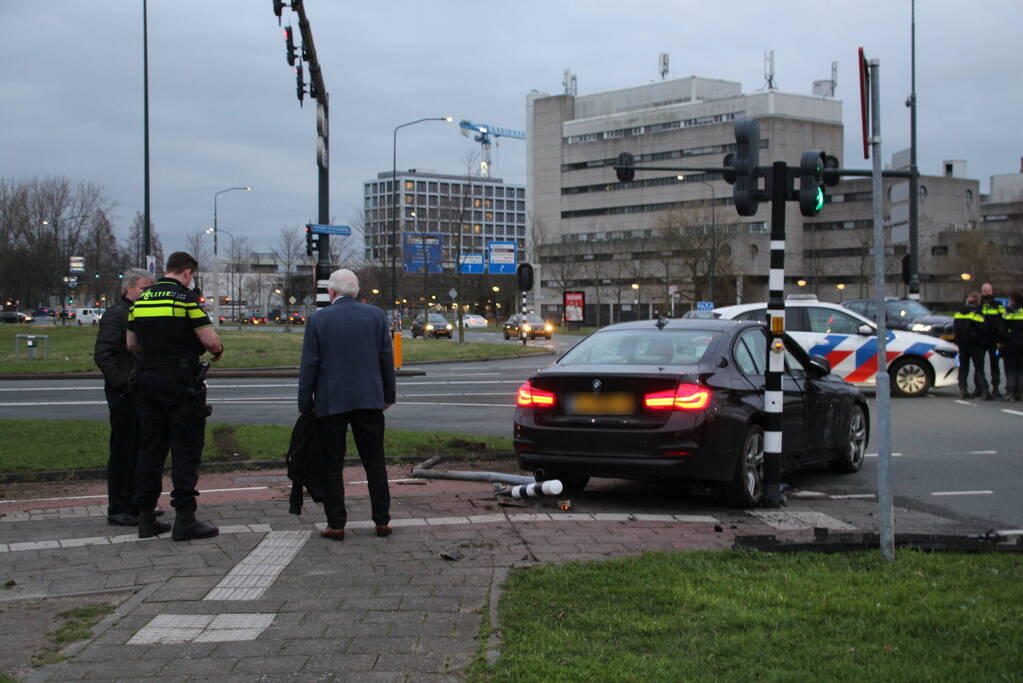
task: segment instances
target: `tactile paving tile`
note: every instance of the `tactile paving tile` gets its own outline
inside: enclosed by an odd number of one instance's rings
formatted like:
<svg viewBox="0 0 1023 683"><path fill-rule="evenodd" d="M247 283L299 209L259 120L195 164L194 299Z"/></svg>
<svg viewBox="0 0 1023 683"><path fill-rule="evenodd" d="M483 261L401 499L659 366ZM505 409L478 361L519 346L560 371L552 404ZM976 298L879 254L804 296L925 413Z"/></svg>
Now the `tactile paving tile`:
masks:
<svg viewBox="0 0 1023 683"><path fill-rule="evenodd" d="M311 535L311 531L292 530L288 531L272 531L240 562L205 596L203 600L249 600L258 599L296 555Z"/></svg>
<svg viewBox="0 0 1023 683"><path fill-rule="evenodd" d="M783 530L796 530L814 528L824 528L847 531L855 530L856 527L822 512L806 511L758 510L751 510L747 512L772 528Z"/></svg>
<svg viewBox="0 0 1023 683"><path fill-rule="evenodd" d="M168 614L158 615L131 637L127 644L143 645L196 642L220 642L254 640L272 623L275 615L256 613L252 614L183 615Z"/></svg>

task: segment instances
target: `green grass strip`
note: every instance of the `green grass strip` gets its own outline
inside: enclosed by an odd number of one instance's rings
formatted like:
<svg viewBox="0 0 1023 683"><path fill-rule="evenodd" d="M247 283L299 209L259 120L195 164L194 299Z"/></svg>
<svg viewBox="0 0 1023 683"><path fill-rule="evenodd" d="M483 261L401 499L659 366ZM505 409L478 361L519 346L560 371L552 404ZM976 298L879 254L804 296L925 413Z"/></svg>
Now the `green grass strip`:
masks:
<svg viewBox="0 0 1023 683"><path fill-rule="evenodd" d="M895 563L884 563L877 553L819 554L777 554L733 551L715 552L656 553L604 562L574 563L523 570L510 576L500 602L501 656L492 667L479 658L472 667L470 681L1019 681L1023 667L1023 555L1004 553L962 554L898 551Z"/></svg>
<svg viewBox="0 0 1023 683"><path fill-rule="evenodd" d="M33 472L106 467L108 455L109 425L105 422L84 420L0 419L0 432L5 436L0 442L0 473ZM256 460L279 460L282 465L290 441L291 427L275 425L236 425L207 422L203 460L210 463ZM512 454L512 445L510 437L491 437L453 433L387 430L385 434L385 451L390 459L414 456L442 455L485 460ZM357 451L350 433L347 451L354 456Z"/></svg>
<svg viewBox="0 0 1023 683"><path fill-rule="evenodd" d="M0 325L0 373L73 372L97 371L93 356L98 327L73 325ZM214 363L214 367L228 369L239 368L294 367L299 366L305 327L287 327L284 331L269 329L218 330L226 350L221 361ZM403 342L403 363L516 356L524 351L520 344L511 341L498 343L472 342L461 344L451 340L418 339L414 340L405 338ZM15 354L15 338L17 334L48 335L48 358L43 360L44 342L40 339L36 348L37 360L28 360L25 340L19 340L19 354Z"/></svg>

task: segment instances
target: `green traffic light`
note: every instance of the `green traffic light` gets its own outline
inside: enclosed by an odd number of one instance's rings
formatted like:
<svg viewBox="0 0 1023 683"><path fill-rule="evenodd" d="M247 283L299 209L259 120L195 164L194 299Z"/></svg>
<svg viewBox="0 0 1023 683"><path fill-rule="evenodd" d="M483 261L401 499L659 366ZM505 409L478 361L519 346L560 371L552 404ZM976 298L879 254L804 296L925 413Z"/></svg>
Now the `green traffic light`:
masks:
<svg viewBox="0 0 1023 683"><path fill-rule="evenodd" d="M816 212L820 212L823 208L825 201L825 195L822 187L818 187L816 196L815 209Z"/></svg>

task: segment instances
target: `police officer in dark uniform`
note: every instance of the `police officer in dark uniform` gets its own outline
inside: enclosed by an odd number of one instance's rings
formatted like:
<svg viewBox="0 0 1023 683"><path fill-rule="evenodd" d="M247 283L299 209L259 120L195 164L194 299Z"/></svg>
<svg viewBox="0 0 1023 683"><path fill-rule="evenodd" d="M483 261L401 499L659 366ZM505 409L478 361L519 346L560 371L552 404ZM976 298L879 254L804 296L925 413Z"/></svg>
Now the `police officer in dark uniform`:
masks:
<svg viewBox="0 0 1023 683"><path fill-rule="evenodd" d="M135 482L139 538L147 538L170 530L170 525L156 519L154 512L161 489L162 472L169 448L172 454L172 505L177 513L172 532L175 541L217 536L219 528L195 519L198 469L204 444L206 408L204 383L200 375L200 356L208 350L216 361L222 356L223 346L208 316L199 306L197 293L189 289L198 267L197 261L186 252L175 252L168 258L165 275L140 295L128 314L127 348L141 353L141 369L138 388L140 400L140 440Z"/></svg>
<svg viewBox="0 0 1023 683"><path fill-rule="evenodd" d="M1000 379L1000 358L999 349L1000 337L1003 327L1003 317L1005 313L1005 308L993 295L993 288L990 283L984 282L981 289L980 313L983 317L982 336L981 343L983 354L981 362L982 367L985 358L989 360L991 385L990 396L984 398L997 398L1001 396L999 389Z"/></svg>
<svg viewBox="0 0 1023 683"><path fill-rule="evenodd" d="M967 399L975 396L990 400L991 396L985 376L983 342L984 317L980 312L981 295L977 292L970 292L965 302L954 316L954 326L955 342L959 349L958 383L961 399ZM971 364L974 369L974 394L968 391L968 381Z"/></svg>
<svg viewBox="0 0 1023 683"><path fill-rule="evenodd" d="M143 290L154 284L154 277L146 270L135 268L124 273L121 298L105 312L100 322L93 358L104 376L104 388L109 410L110 424L109 455L107 468L108 498L107 518L110 525L133 526L137 525L137 511L133 490L138 447L138 406L136 387L139 369L139 356L126 348L126 334L129 309Z"/></svg>

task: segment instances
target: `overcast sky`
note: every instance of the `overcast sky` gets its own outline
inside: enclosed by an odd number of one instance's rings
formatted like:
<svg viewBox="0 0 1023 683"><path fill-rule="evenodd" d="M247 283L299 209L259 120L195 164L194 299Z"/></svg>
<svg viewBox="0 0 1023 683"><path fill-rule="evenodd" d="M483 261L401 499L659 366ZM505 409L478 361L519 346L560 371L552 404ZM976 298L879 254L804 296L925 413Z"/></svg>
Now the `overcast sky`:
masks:
<svg viewBox="0 0 1023 683"><path fill-rule="evenodd" d="M710 2L635 0L522 0L508 3L306 0L305 4L331 99L331 212L335 223L352 223L361 208L362 182L390 169L394 126L420 117L452 115L457 123L423 123L398 132L398 167L464 173L464 156L479 146L458 133L458 119L525 130L525 98L531 90L560 94L565 67L577 73L579 95L639 85L658 79L658 52L670 53L672 78L693 75L741 82L744 93L764 86L763 52L775 49L776 85L783 91L810 94L813 81L830 77L830 62L838 60L838 89L846 130L843 166L862 167L856 49L881 60L883 157L909 145L910 0L867 0L856 4L797 0ZM255 190L220 195L218 227L249 239L254 250L270 250L279 230L316 219L315 102L300 107L271 0L152 0L148 1L152 218L167 251L185 247L184 236L212 225L214 192L248 184ZM113 222L122 236L143 204L143 123L142 0L0 0L0 82L0 178L62 176L99 185L116 205ZM919 101L919 160L922 173L939 173L942 159L964 159L986 193L990 175L1019 172L1023 146L1019 43L1023 6L1018 0L920 0L917 4L917 89ZM494 150L494 176L525 183L525 144L504 139Z"/></svg>

